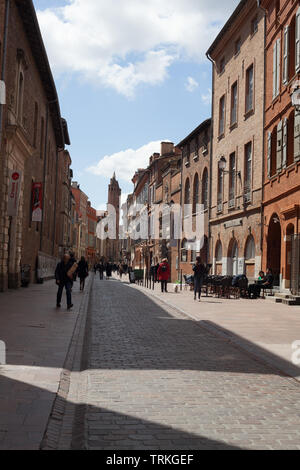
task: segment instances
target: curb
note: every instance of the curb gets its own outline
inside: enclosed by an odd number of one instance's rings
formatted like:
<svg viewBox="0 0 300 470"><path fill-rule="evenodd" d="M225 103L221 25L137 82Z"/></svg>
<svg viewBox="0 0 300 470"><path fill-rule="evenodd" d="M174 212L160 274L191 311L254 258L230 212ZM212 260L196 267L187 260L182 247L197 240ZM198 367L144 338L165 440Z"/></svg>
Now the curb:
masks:
<svg viewBox="0 0 300 470"><path fill-rule="evenodd" d="M80 371L82 358L84 341L89 304L90 294L93 284L94 275L90 275L89 282L84 292L84 296L81 302L72 336L70 340L68 349L60 378L59 386L53 404L52 408L43 438L40 446L40 450L56 450L61 447L70 449L72 444L73 434L72 430L73 426L73 422L77 417L77 408L75 404L66 402L69 393L71 381L71 373L75 370ZM62 440L62 431L64 424L69 430Z"/></svg>

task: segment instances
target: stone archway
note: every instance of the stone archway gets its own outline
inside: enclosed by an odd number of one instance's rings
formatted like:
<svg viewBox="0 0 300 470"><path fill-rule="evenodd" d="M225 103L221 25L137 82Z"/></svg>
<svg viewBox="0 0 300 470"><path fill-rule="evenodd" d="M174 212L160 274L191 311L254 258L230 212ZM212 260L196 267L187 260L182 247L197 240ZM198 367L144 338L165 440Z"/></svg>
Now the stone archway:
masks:
<svg viewBox="0 0 300 470"><path fill-rule="evenodd" d="M280 220L278 214L274 213L271 218L269 224L267 242L267 268L272 269L274 277L274 285L280 286L281 262L281 250L282 234Z"/></svg>

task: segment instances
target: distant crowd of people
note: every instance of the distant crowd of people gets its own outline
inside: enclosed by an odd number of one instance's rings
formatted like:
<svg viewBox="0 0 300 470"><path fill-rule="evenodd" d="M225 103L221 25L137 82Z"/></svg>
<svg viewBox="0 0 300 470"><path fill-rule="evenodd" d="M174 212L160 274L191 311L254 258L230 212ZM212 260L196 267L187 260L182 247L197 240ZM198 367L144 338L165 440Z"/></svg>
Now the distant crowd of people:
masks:
<svg viewBox="0 0 300 470"><path fill-rule="evenodd" d="M72 290L73 284L79 277L80 283L80 291L84 291L85 285L85 281L89 274L89 264L83 256L78 263L75 258L74 253L71 252L64 254L61 262L57 265L55 273L56 284L58 285L57 300L57 308L61 307L62 294L64 289L66 291L67 305L68 310L73 307L72 300ZM99 274L100 280L104 280L104 273L107 281L112 277L112 273L117 273L122 281L123 275L129 275L129 279L133 270L132 267L125 263L98 262L94 266L94 272ZM199 255L192 269L193 273L190 277L194 293L194 300L201 301L202 288L210 269L211 265L205 265ZM167 258L163 258L161 262L151 266L150 271L150 276L153 281L161 283L161 293L168 293L167 287L171 274L171 269ZM255 299L259 297L262 289L266 289L273 288L274 281L274 277L271 269L268 269L266 274L261 271L257 280L248 286L248 298ZM240 276L235 276L235 280Z"/></svg>

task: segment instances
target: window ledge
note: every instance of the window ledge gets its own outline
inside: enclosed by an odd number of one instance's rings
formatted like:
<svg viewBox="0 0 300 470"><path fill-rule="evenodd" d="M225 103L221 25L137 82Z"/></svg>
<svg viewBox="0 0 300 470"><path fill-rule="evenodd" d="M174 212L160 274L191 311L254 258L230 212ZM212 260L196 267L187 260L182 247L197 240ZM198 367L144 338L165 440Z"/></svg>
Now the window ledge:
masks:
<svg viewBox="0 0 300 470"><path fill-rule="evenodd" d="M244 120L246 120L253 115L254 115L254 109L252 108L251 110L247 111L244 115Z"/></svg>
<svg viewBox="0 0 300 470"><path fill-rule="evenodd" d="M238 127L238 123L236 122L235 122L231 124L229 130L230 128L230 132L234 130L234 129Z"/></svg>
<svg viewBox="0 0 300 470"><path fill-rule="evenodd" d="M218 141L222 140L225 136L225 134L223 133L218 136Z"/></svg>

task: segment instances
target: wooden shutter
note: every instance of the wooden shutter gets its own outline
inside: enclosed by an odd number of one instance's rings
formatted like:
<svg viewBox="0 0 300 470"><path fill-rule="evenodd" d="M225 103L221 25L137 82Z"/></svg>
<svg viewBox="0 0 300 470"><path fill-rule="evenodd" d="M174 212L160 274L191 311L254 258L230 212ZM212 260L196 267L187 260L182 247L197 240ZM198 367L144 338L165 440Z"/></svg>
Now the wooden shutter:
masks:
<svg viewBox="0 0 300 470"><path fill-rule="evenodd" d="M295 161L299 161L300 159L300 111L296 111L295 113L295 117L294 136L294 159Z"/></svg>
<svg viewBox="0 0 300 470"><path fill-rule="evenodd" d="M299 8L296 15L295 34L295 52L296 58L295 56L296 71L298 72L300 69L300 8Z"/></svg>
<svg viewBox="0 0 300 470"><path fill-rule="evenodd" d="M277 68L276 77L276 96L280 95L279 94L280 86L280 70L281 62L280 64L281 56L281 50L280 46L281 44L281 40L279 39L275 42L277 42L277 55L276 64Z"/></svg>
<svg viewBox="0 0 300 470"><path fill-rule="evenodd" d="M288 74L289 66L289 26L286 26L286 27L284 31L284 49L283 68L283 83L286 84L288 83L289 73Z"/></svg>
<svg viewBox="0 0 300 470"><path fill-rule="evenodd" d="M276 65L277 59L277 42L275 42L273 49L273 100L276 96L276 85L277 81L276 76L277 69Z"/></svg>
<svg viewBox="0 0 300 470"><path fill-rule="evenodd" d="M282 153L283 129L283 125L282 121L280 121L277 127L277 145L276 164L276 170L279 171L281 170L282 166Z"/></svg>
<svg viewBox="0 0 300 470"><path fill-rule="evenodd" d="M271 132L268 132L268 137L267 154L267 170L268 176L270 179L271 175L271 164L272 146L272 136Z"/></svg>
<svg viewBox="0 0 300 470"><path fill-rule="evenodd" d="M288 120L286 117L283 122L283 130L282 149L282 168L285 168L287 164L287 153L288 135Z"/></svg>

